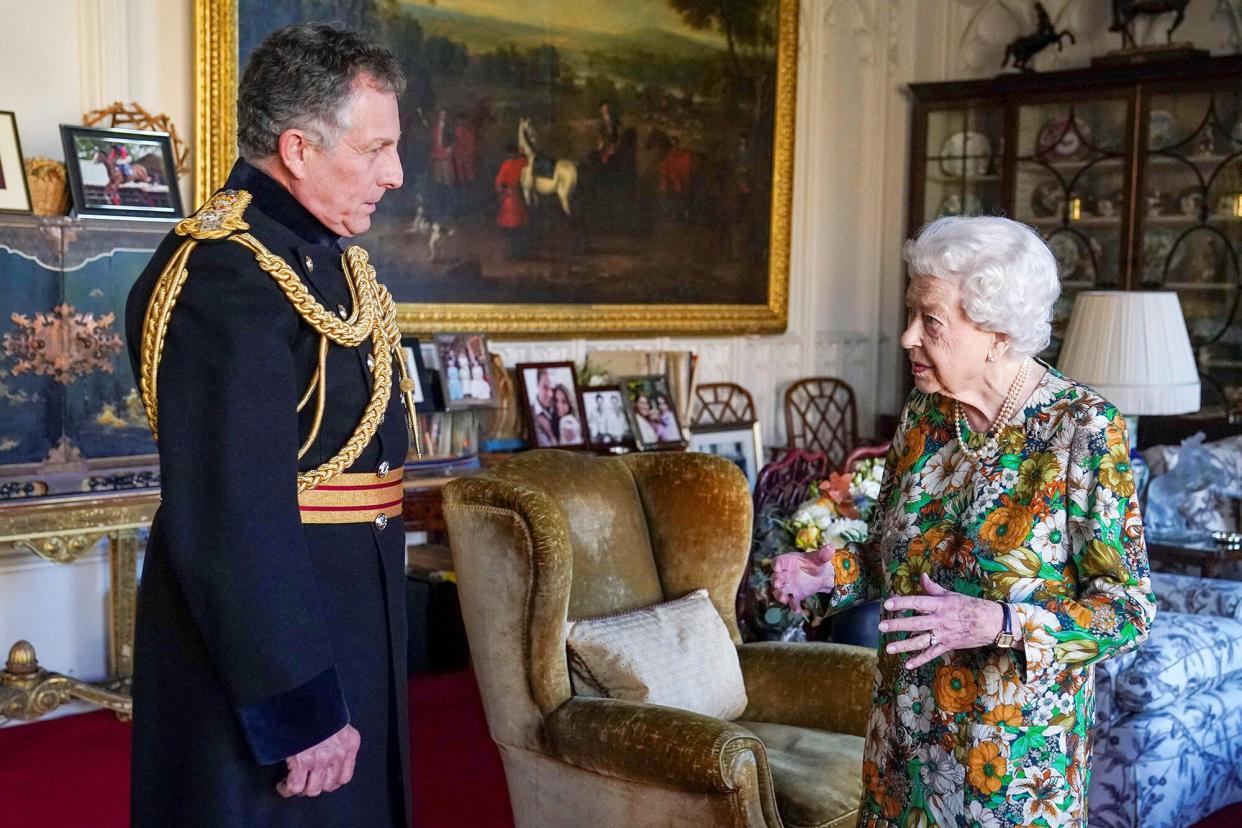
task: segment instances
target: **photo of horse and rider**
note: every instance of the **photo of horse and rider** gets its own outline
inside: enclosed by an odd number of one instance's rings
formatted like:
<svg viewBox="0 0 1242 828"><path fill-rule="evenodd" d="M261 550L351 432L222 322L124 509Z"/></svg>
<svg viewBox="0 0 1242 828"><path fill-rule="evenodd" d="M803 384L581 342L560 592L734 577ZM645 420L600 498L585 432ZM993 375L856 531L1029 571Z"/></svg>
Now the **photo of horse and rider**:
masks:
<svg viewBox="0 0 1242 828"><path fill-rule="evenodd" d="M168 182L169 157L166 144L160 141L134 137L128 134L114 137L106 135L106 130L84 130L72 135L73 154L70 162L76 164L82 187L82 202L74 205L79 211L115 208L148 208L178 211L180 207Z"/></svg>
<svg viewBox="0 0 1242 828"><path fill-rule="evenodd" d="M767 302L778 0L726 5L692 0L617 3L612 0L550 0L538 3L497 3L492 0L441 0L435 4L353 0L238 0L240 60L269 30L300 20L334 20L374 34L400 58L410 82L401 99L403 186L381 202L366 245L398 302L751 304Z"/></svg>

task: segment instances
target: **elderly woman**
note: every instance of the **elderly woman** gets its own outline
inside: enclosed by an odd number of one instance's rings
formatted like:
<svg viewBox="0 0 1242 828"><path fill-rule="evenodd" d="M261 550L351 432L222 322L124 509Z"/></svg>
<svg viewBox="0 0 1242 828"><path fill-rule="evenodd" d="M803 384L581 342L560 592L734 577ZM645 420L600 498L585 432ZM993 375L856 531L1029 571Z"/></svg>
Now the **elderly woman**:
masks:
<svg viewBox="0 0 1242 828"><path fill-rule="evenodd" d="M927 226L904 250L911 277L907 294L908 324L900 342L909 355L916 387L902 413L867 545L837 551L836 572L860 570L865 576L833 585L831 603L837 609L878 592L887 611L878 626L884 637L865 752L861 826L926 826L1085 825L1094 695L1092 664L1136 647L1146 638L1155 610L1124 422L1116 408L1097 393L1032 358L1049 344L1051 308L1059 292L1056 263L1047 246L1033 230L1005 218L944 218Z"/></svg>

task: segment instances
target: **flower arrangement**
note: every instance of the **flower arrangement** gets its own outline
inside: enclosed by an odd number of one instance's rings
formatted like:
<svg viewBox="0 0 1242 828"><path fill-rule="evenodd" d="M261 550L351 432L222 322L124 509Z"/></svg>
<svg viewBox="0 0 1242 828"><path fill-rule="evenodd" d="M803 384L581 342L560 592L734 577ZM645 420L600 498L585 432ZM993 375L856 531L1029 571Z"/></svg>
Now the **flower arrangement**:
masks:
<svg viewBox="0 0 1242 828"><path fill-rule="evenodd" d="M805 638L807 626L816 627L826 615L827 597L835 586L851 583L859 577L854 556L846 554L846 544L866 541L869 520L879 497L884 461L876 459L861 462L852 473L832 473L827 479L809 487L808 498L787 515L767 512L758 516L756 564L752 570L750 588L756 611L752 627L756 637L796 640Z"/></svg>

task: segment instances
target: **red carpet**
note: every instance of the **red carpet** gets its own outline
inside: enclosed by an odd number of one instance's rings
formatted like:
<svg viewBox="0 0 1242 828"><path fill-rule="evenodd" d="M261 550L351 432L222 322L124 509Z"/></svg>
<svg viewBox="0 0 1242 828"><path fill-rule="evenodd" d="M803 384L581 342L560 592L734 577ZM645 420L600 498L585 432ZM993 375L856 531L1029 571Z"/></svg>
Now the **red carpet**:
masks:
<svg viewBox="0 0 1242 828"><path fill-rule="evenodd" d="M0 730L0 824L36 826L43 828L123 828L128 827L130 770L130 729L108 712L95 712ZM449 674L420 676L410 681L411 749L415 825L420 828L509 828L513 824L499 755L487 732L477 687L469 670Z"/></svg>
<svg viewBox="0 0 1242 828"><path fill-rule="evenodd" d="M130 727L104 711L0 730L0 811L5 825L25 825L43 828L123 828L128 825ZM469 670L441 675L424 675L411 680L409 687L415 826L419 828L510 828L513 824L499 756L487 733L477 687ZM1218 811L1192 828L1234 828L1242 824L1242 803Z"/></svg>

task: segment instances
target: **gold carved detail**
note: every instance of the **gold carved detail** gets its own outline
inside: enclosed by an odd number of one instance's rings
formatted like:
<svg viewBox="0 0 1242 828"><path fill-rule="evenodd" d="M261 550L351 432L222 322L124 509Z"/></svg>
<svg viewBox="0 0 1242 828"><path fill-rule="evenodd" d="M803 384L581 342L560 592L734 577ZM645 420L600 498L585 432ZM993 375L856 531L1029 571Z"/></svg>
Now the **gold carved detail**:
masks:
<svg viewBox="0 0 1242 828"><path fill-rule="evenodd" d="M75 698L110 709L127 720L132 714L132 701L128 692L128 681L113 681L98 686L45 670L39 666L33 645L23 640L13 644L4 670L0 674L0 718L27 721L37 719Z"/></svg>
<svg viewBox="0 0 1242 828"><path fill-rule="evenodd" d="M79 377L99 371L110 373L114 372L113 357L123 349L123 339L111 328L116 316L111 313L98 317L91 313L78 313L72 305L63 303L53 307L50 313L37 313L31 318L14 312L10 318L16 329L3 335L3 351L15 361L9 373L14 376L29 373L51 376L57 382L67 386Z"/></svg>
<svg viewBox="0 0 1242 828"><path fill-rule="evenodd" d="M777 27L777 64L767 304L737 305L622 304L594 305L515 303L399 303L396 319L402 331L421 334L467 330L524 337L689 334L704 336L783 333L787 328L791 231L799 1L780 0ZM196 127L195 198L201 200L223 183L236 156L236 104L238 69L238 0L195 0Z"/></svg>

